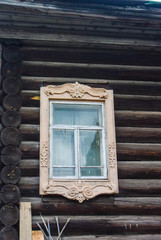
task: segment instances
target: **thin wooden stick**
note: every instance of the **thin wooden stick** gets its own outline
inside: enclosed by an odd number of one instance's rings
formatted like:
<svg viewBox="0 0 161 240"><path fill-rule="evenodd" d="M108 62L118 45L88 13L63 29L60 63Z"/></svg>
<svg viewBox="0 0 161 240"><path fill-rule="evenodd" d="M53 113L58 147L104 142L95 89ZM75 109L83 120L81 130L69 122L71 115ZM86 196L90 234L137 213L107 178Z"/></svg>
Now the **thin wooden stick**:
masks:
<svg viewBox="0 0 161 240"><path fill-rule="evenodd" d="M60 238L67 225L70 220L70 218L68 219L67 220L59 235L57 239L58 240L62 239Z"/></svg>
<svg viewBox="0 0 161 240"><path fill-rule="evenodd" d="M59 224L58 217L55 217L57 226L58 233L58 237L60 234L60 229ZM61 238L59 239L61 240Z"/></svg>
<svg viewBox="0 0 161 240"><path fill-rule="evenodd" d="M47 240L48 240L48 238L44 231L38 222L37 224L36 222L37 225L40 229Z"/></svg>

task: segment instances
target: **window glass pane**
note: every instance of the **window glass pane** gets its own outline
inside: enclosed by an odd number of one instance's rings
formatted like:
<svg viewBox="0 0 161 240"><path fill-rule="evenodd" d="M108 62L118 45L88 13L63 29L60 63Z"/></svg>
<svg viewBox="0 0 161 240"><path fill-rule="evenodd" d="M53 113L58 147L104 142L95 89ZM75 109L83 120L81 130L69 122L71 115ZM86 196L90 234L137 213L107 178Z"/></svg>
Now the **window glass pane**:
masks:
<svg viewBox="0 0 161 240"><path fill-rule="evenodd" d="M103 170L102 168L81 168L81 176L83 177L87 177L94 176L92 177L97 176L98 177L99 176L103 176L104 175Z"/></svg>
<svg viewBox="0 0 161 240"><path fill-rule="evenodd" d="M75 176L75 168L53 168L53 175L51 176L56 177L63 177L61 178L66 177L71 177Z"/></svg>
<svg viewBox="0 0 161 240"><path fill-rule="evenodd" d="M102 119L101 115L102 111L102 107L101 105L97 105L79 104L63 104L53 103L53 119L52 124L57 125L55 124L66 125L73 125L92 126L101 126L102 124Z"/></svg>
<svg viewBox="0 0 161 240"><path fill-rule="evenodd" d="M80 135L79 139L80 143L79 149L80 153L79 160L80 158L81 167L90 166L102 166L102 132L99 130L80 130Z"/></svg>
<svg viewBox="0 0 161 240"><path fill-rule="evenodd" d="M72 167L70 166L75 166L75 159L74 140L74 131L70 130L52 130L52 140L51 144L52 160L52 166L67 166Z"/></svg>

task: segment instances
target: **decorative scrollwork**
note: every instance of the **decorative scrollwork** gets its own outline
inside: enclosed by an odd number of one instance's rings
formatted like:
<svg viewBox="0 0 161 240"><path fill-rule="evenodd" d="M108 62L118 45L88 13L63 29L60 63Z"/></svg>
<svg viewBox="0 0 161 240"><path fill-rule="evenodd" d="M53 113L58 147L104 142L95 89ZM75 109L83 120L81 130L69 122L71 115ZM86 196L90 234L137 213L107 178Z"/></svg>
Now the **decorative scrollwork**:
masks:
<svg viewBox="0 0 161 240"><path fill-rule="evenodd" d="M74 83L69 83L58 86L54 86L50 85L46 87L44 91L47 96L51 95L60 94L66 93L66 92L70 94L73 98L78 99L82 98L85 94L87 94L93 97L106 98L108 97L108 93L106 89L100 88L92 88L88 86L83 84L79 84L78 82Z"/></svg>
<svg viewBox="0 0 161 240"><path fill-rule="evenodd" d="M48 167L48 146L47 142L45 142L42 147L40 155L40 166L43 167Z"/></svg>
<svg viewBox="0 0 161 240"><path fill-rule="evenodd" d="M112 168L114 168L116 164L116 153L115 144L113 144L115 143L111 144L108 146L109 152L109 166Z"/></svg>
<svg viewBox="0 0 161 240"><path fill-rule="evenodd" d="M75 200L77 200L81 203L85 200L87 200L93 196L93 192L92 188L91 188L83 181L78 181L73 184L73 185L69 190L67 194L68 194L68 198Z"/></svg>

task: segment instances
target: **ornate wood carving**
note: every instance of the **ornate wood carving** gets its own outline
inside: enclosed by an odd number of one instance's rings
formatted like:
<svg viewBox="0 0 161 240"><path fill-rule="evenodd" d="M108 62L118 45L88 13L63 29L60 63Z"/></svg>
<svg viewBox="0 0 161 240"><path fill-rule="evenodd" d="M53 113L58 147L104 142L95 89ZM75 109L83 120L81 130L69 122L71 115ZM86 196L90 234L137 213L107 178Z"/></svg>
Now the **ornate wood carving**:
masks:
<svg viewBox="0 0 161 240"><path fill-rule="evenodd" d="M85 94L87 94L94 97L99 97L100 99L102 98L106 98L108 97L108 93L106 89L96 88L92 88L88 86L81 84L80 85L77 81L76 83L69 83L58 86L54 86L50 85L45 88L45 90L44 90L47 96L52 95L61 94L66 92L70 94L72 97L73 98L78 99L82 98Z"/></svg>
<svg viewBox="0 0 161 240"><path fill-rule="evenodd" d="M103 194L111 194L119 192L118 191L117 162L116 157L115 130L114 125L113 93L111 90L92 88L88 86L77 83L68 83L63 85L57 86L47 86L41 88L41 96L40 100L41 104L40 111L40 194L43 195L52 194L61 195L69 199L76 200L81 203L85 200L91 199L98 195ZM101 100L104 104L106 113L106 125L108 156L107 158L109 162L107 171L108 171L107 179L62 179L64 178L58 179L50 178L49 172L49 161L50 163L49 154L49 148L50 144L49 137L49 117L50 113L49 111L50 101L58 100L59 99L67 101L73 100L79 101L92 101L96 102Z"/></svg>
<svg viewBox="0 0 161 240"><path fill-rule="evenodd" d="M48 167L48 144L49 143L45 142L44 143L41 150L40 159L40 166L43 167Z"/></svg>
<svg viewBox="0 0 161 240"><path fill-rule="evenodd" d="M113 168L116 166L116 148L114 142L113 144L109 144L108 148L109 150L109 165L112 169Z"/></svg>
<svg viewBox="0 0 161 240"><path fill-rule="evenodd" d="M46 194L55 194L62 195L67 198L73 200L77 200L81 204L84 200L88 200L93 198L97 196L97 195L104 194L114 193L117 191L116 186L116 185L106 180L80 180L75 180L71 181L67 180L60 181L58 180L54 180L54 183L52 180L48 180L48 183L42 185L42 189L45 195Z"/></svg>

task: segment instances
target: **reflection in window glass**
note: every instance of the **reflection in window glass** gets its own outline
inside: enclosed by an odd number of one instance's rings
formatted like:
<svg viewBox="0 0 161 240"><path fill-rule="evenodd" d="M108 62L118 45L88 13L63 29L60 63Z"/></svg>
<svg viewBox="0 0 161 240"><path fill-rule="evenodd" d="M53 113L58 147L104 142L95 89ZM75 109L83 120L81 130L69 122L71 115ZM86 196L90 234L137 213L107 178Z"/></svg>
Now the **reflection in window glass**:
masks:
<svg viewBox="0 0 161 240"><path fill-rule="evenodd" d="M101 106L99 105L71 104L55 104L57 103L53 104L53 124L64 125L73 125L92 126L100 126L102 125L101 116Z"/></svg>
<svg viewBox="0 0 161 240"><path fill-rule="evenodd" d="M52 130L52 137L53 153L53 165L56 166L74 166L75 164L75 158L74 153L75 155L74 144L74 131L70 130Z"/></svg>
<svg viewBox="0 0 161 240"><path fill-rule="evenodd" d="M51 168L50 173L51 178L73 178L77 179L86 178L106 178L106 170L105 172L106 162L105 150L104 148L105 144L104 131L105 133L104 107L103 103L94 103L89 104L77 103L64 103L56 101L58 102L52 102L51 105L50 131L51 137L50 148L50 157L51 161L50 164Z"/></svg>

